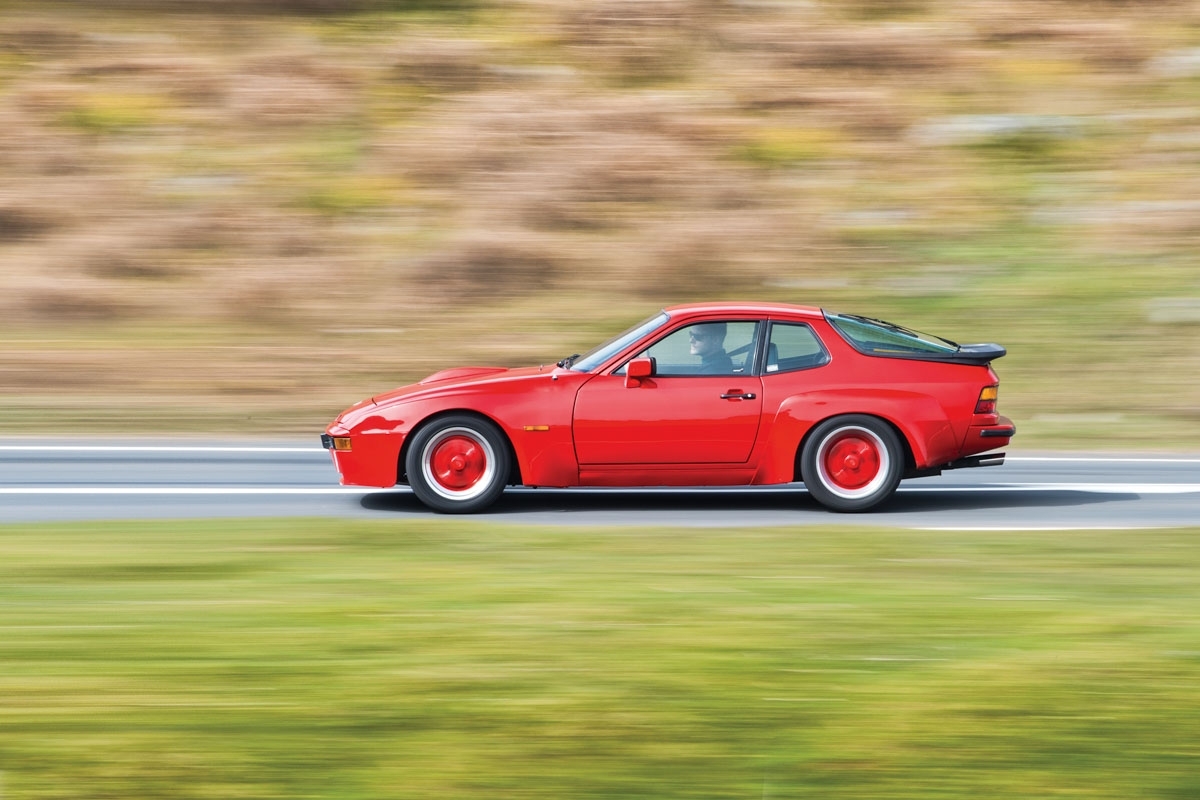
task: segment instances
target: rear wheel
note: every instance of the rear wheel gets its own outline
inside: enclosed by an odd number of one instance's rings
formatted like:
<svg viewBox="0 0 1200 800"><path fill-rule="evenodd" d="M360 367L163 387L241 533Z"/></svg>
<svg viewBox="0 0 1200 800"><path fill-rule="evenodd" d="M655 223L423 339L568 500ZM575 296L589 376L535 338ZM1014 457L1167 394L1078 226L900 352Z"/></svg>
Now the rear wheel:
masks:
<svg viewBox="0 0 1200 800"><path fill-rule="evenodd" d="M806 442L801 457L802 478L809 492L819 503L833 510L845 512L867 511L888 499L898 487L903 468L903 450L899 437L888 424L877 418L864 415L849 415L828 420L817 426Z"/></svg>
<svg viewBox="0 0 1200 800"><path fill-rule="evenodd" d="M482 510L496 501L506 487L510 466L505 437L495 425L485 420L465 415L456 415L438 419L420 429L413 439L406 456L405 465L409 483L417 498L434 510L445 513L470 513Z"/></svg>

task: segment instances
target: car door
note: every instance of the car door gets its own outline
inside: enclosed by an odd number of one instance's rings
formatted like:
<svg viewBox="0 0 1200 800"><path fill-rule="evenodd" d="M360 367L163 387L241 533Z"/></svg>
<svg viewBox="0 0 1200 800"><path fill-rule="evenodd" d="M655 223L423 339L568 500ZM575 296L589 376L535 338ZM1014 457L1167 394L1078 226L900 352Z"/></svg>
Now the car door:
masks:
<svg viewBox="0 0 1200 800"><path fill-rule="evenodd" d="M762 406L762 385L754 369L761 325L755 321L708 321L678 328L639 353L638 357L655 359L655 373L650 377L627 380L624 367L611 374L599 375L584 385L577 394L573 420L573 433L579 465L639 465L742 464L749 459L758 431Z"/></svg>

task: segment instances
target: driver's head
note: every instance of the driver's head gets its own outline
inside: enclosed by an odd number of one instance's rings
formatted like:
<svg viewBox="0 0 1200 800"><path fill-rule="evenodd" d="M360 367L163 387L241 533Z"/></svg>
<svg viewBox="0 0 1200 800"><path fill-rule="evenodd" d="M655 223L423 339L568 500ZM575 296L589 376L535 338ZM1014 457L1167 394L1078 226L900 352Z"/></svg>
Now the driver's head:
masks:
<svg viewBox="0 0 1200 800"><path fill-rule="evenodd" d="M726 336L727 326L725 322L698 324L689 330L690 344L690 350L693 355L703 356L723 349L723 342Z"/></svg>

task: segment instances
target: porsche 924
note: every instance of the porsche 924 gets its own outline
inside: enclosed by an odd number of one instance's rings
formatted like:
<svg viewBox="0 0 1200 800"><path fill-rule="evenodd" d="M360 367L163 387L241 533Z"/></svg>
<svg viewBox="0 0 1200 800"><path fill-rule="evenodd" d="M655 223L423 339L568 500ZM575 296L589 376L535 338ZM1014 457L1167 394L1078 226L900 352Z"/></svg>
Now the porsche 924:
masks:
<svg viewBox="0 0 1200 800"><path fill-rule="evenodd" d="M857 512L875 508L892 496L901 480L939 474L950 469L999 465L1016 427L997 411L999 381L991 363L1007 352L998 344L960 344L876 319L815 308L769 303L714 303L670 306L589 352L541 366L523 368L463 367L438 372L417 383L363 400L338 415L322 436L344 486L385 487L407 484L419 500L437 512L466 513L487 509L511 484L532 487L699 487L801 483L815 501L834 511Z"/></svg>

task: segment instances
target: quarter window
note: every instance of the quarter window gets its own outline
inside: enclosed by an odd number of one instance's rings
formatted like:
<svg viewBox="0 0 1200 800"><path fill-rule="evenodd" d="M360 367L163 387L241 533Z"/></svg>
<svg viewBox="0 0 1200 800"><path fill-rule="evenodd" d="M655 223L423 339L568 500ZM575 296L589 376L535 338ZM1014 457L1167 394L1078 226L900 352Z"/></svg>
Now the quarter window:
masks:
<svg viewBox="0 0 1200 800"><path fill-rule="evenodd" d="M765 374L793 371L821 366L829 363L830 357L823 345L809 326L800 324L772 323L764 368Z"/></svg>

